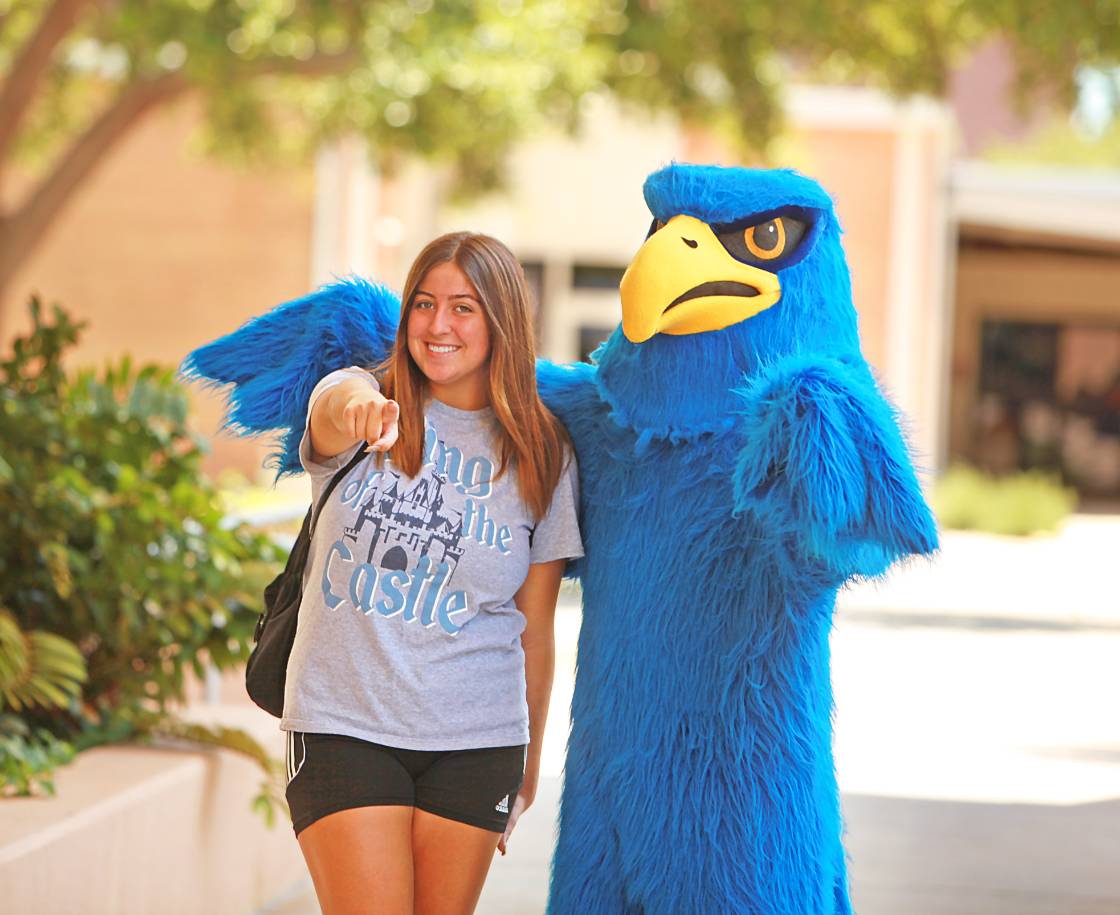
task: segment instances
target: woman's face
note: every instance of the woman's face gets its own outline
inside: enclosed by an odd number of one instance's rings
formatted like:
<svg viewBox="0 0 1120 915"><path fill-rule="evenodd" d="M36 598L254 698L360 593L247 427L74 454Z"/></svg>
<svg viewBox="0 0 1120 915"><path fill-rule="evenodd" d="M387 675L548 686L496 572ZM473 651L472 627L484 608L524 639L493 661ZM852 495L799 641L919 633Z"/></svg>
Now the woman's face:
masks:
<svg viewBox="0 0 1120 915"><path fill-rule="evenodd" d="M406 329L408 348L411 356L428 380L432 395L443 402L460 409L480 409L489 403L488 369L490 352L490 332L479 295L465 275L454 262L445 262L430 269L418 284L408 315Z"/></svg>

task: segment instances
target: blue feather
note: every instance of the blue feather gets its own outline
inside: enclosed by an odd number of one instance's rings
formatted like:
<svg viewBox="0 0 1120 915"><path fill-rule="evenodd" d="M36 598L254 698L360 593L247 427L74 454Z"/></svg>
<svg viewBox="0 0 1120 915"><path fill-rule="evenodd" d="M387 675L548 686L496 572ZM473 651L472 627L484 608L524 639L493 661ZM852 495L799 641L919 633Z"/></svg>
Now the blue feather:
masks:
<svg viewBox="0 0 1120 915"><path fill-rule="evenodd" d="M674 164L651 174L644 183L644 195L648 208L655 218L665 221L677 214L691 215L706 223L729 223L754 214L769 212L784 206L797 206L832 211L832 199L817 182L790 169L767 170L729 167Z"/></svg>
<svg viewBox="0 0 1120 915"><path fill-rule="evenodd" d="M254 435L278 431L277 451L269 457L280 475L302 472L297 452L305 423L308 398L317 381L332 370L350 365L377 366L392 350L400 315L400 299L393 291L355 276L324 286L314 293L278 306L227 335L188 354L179 368L184 379L224 391L228 403L222 427L237 434Z"/></svg>

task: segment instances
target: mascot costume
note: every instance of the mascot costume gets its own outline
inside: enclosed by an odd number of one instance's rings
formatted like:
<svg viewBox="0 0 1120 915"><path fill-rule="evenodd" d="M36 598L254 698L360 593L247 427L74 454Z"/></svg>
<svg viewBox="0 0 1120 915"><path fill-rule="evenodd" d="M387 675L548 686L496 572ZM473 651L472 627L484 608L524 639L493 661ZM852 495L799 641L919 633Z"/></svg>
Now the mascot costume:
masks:
<svg viewBox="0 0 1120 915"><path fill-rule="evenodd" d="M539 394L568 427L579 459L584 557L569 570L583 582L583 613L570 736L549 905L554 915L838 915L850 912L838 788L833 765L829 639L837 590L852 577L881 575L897 558L934 551L937 533L893 412L861 354L848 272L830 199L817 183L794 172L672 164L647 178L644 195L654 223L621 282L623 323L585 365L538 364ZM386 290L354 279L279 307L187 357L186 375L228 388L230 427L250 433L282 428L281 471L295 471L308 395L317 378L342 365L376 363L390 349L401 306Z"/></svg>

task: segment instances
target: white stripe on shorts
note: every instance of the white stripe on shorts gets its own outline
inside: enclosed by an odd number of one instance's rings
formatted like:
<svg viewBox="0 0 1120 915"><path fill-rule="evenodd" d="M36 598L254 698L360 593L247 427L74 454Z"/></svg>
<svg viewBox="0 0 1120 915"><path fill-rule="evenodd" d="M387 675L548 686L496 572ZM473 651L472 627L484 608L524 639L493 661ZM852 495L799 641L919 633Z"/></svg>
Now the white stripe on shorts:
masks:
<svg viewBox="0 0 1120 915"><path fill-rule="evenodd" d="M301 755L297 764L296 760L295 731L286 732L285 760L287 784L291 782L301 770L306 759L307 752L306 748L305 735L300 732L301 744Z"/></svg>

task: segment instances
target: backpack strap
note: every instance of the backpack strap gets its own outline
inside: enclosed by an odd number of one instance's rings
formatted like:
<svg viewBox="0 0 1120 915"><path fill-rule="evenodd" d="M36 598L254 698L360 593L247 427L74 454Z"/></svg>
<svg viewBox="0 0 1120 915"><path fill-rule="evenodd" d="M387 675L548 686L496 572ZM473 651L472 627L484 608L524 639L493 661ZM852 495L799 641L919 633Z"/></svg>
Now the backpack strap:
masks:
<svg viewBox="0 0 1120 915"><path fill-rule="evenodd" d="M353 468L366 457L365 447L360 447L352 459L333 476L317 505L310 505L306 513L301 528L289 552L283 572L265 589L265 609L257 623L255 639L259 640L271 608L276 605L287 579L292 578L298 581L302 579L310 546L312 527L322 507L340 481L346 477Z"/></svg>
<svg viewBox="0 0 1120 915"><path fill-rule="evenodd" d="M317 505L310 509L305 520L305 525L308 530L308 537L312 533L318 517L331 494L340 482L360 463L368 456L366 442L360 442L357 451L347 464L334 475L323 493Z"/></svg>

